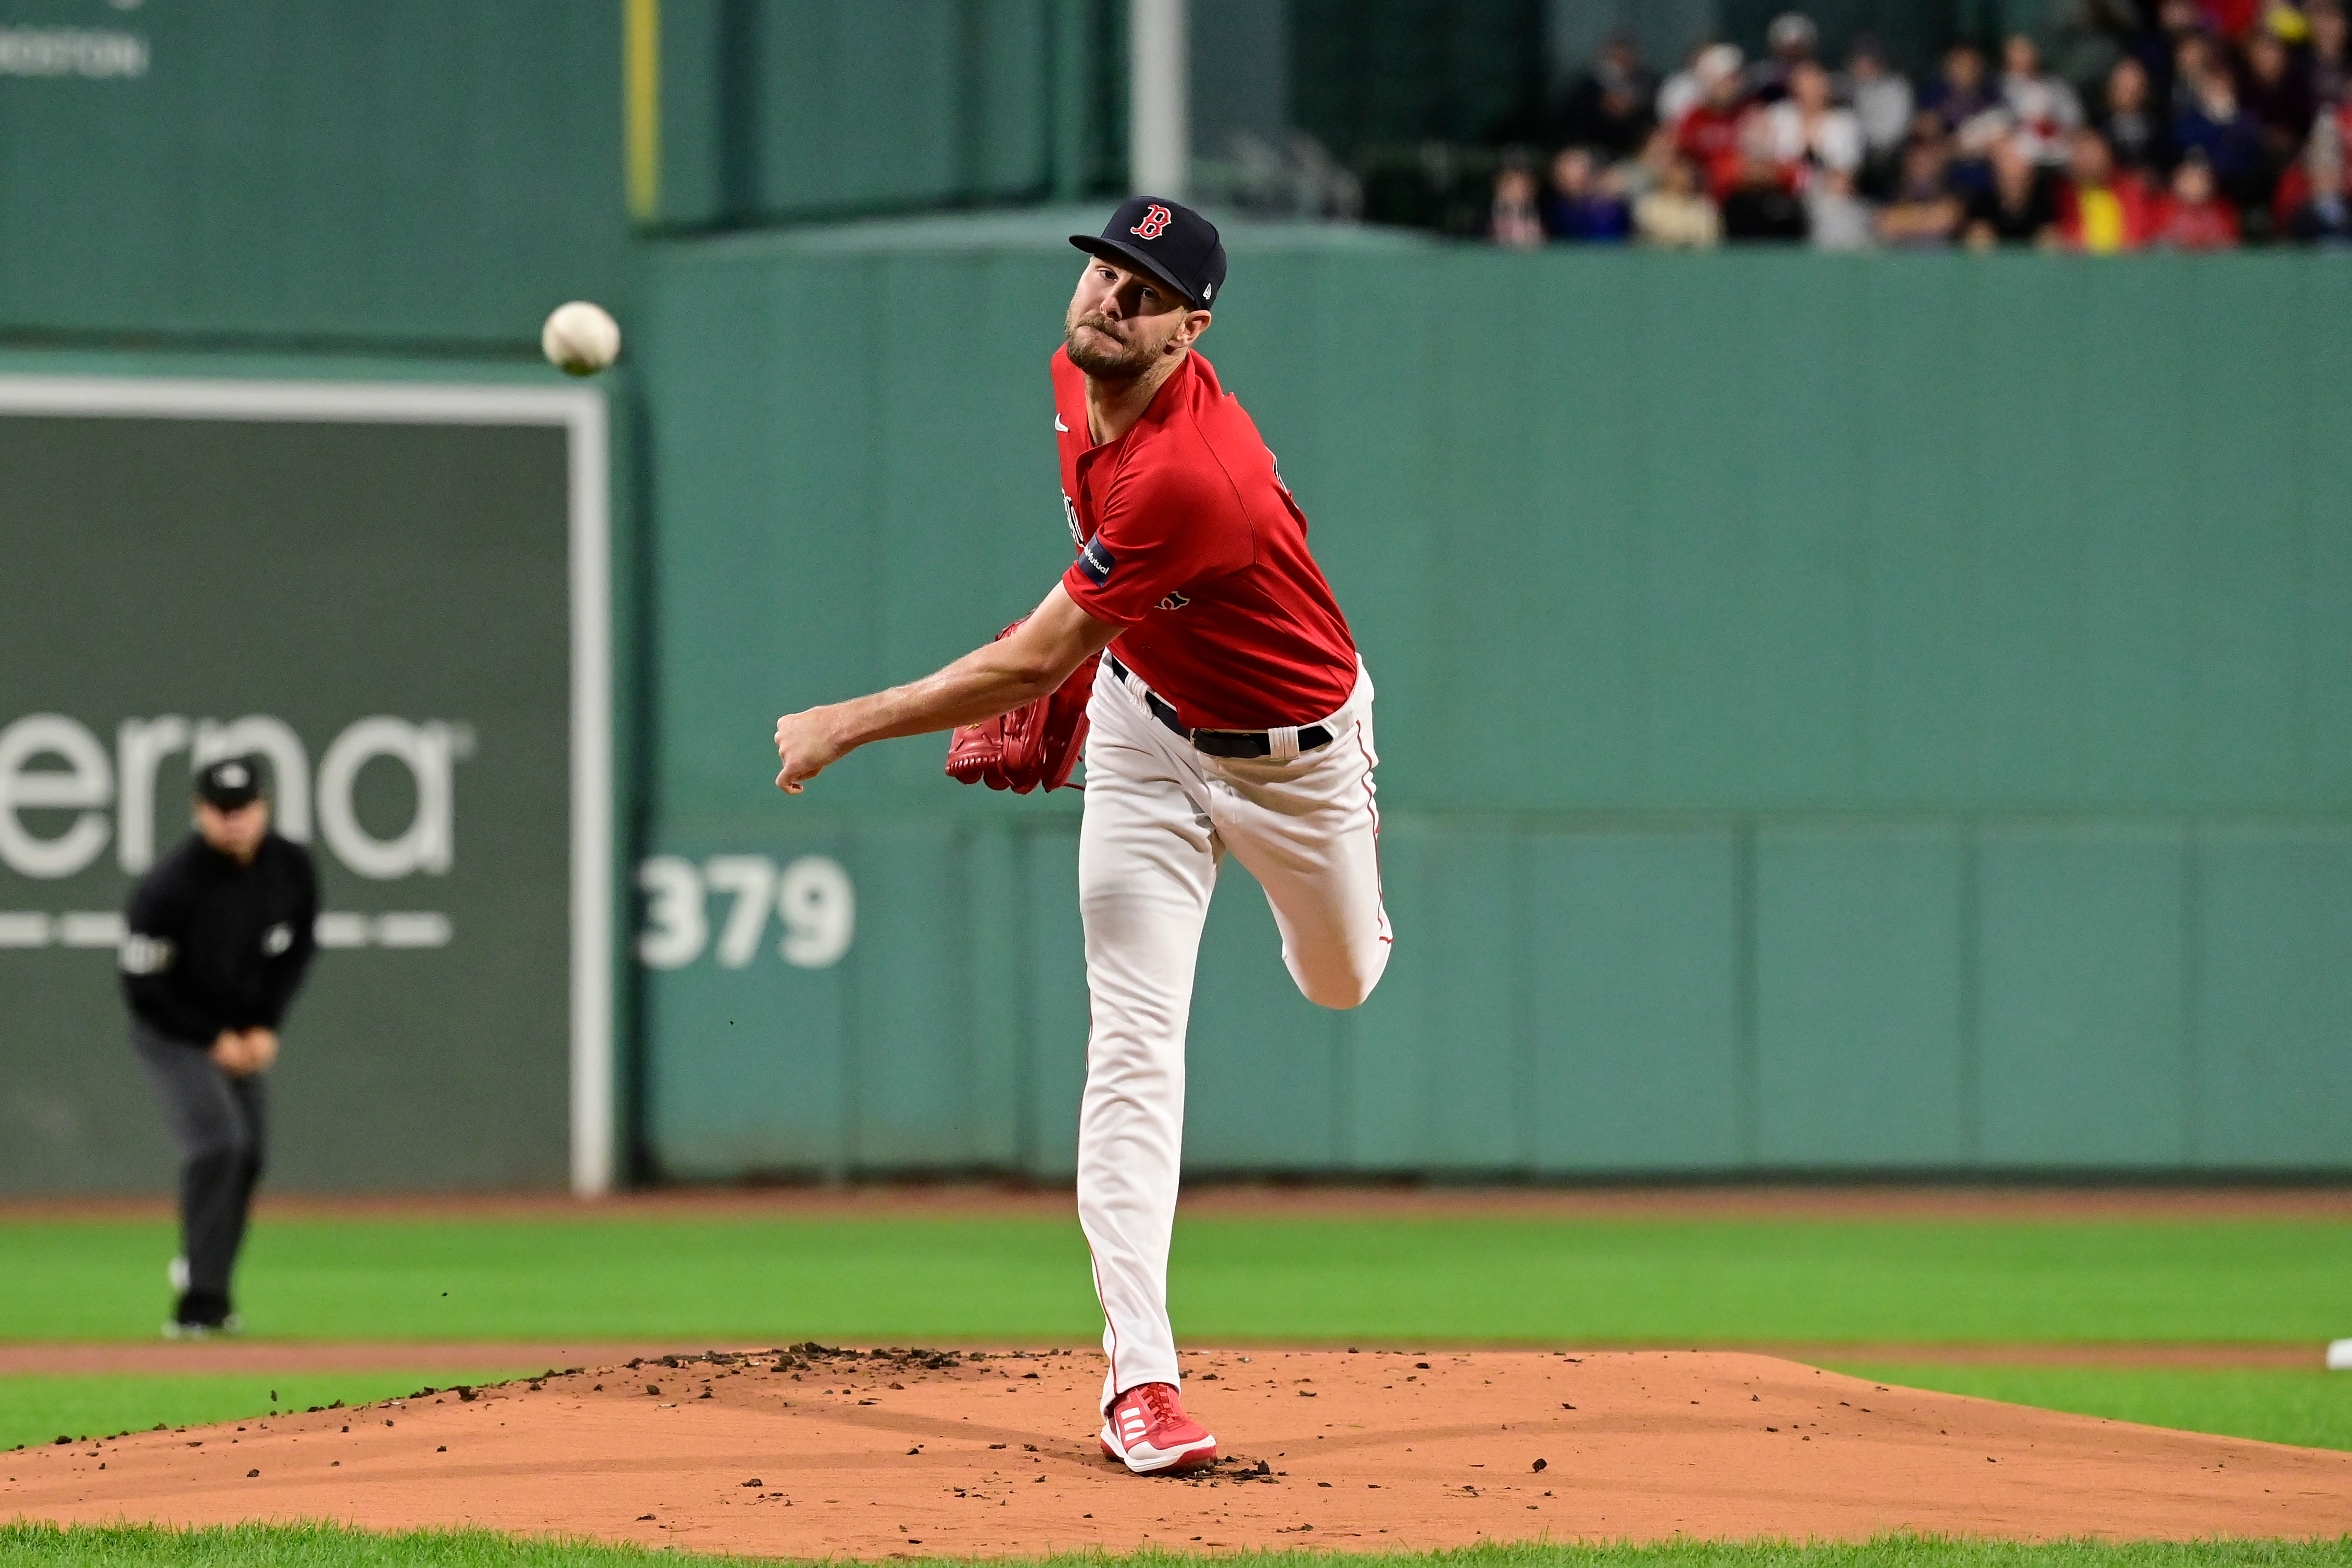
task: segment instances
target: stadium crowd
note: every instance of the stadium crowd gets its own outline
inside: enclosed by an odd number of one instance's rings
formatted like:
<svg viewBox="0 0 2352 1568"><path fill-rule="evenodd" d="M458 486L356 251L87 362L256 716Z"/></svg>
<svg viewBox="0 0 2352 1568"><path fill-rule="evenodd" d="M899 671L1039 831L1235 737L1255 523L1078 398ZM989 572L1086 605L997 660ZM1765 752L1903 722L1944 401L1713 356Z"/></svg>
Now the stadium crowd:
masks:
<svg viewBox="0 0 2352 1568"><path fill-rule="evenodd" d="M1818 28L1803 13L1785 12L1771 24L1766 57L1751 62L1727 42L1698 45L1685 68L1659 81L1627 36L1610 37L1550 113L1549 163L1523 152L1507 158L1495 179L1487 233L1504 246L1625 243L1694 247L1744 241L1806 242L1823 248L2041 246L2104 254L2156 246L2206 250L2271 242L2352 243L2352 114L2345 0L2113 0L2087 7L2103 30L2100 69L2080 81L2050 68L2031 35L2011 35L1991 50L1963 40L1946 50L1930 79L1914 84L1867 36L1855 38L1838 68L1817 57Z"/></svg>

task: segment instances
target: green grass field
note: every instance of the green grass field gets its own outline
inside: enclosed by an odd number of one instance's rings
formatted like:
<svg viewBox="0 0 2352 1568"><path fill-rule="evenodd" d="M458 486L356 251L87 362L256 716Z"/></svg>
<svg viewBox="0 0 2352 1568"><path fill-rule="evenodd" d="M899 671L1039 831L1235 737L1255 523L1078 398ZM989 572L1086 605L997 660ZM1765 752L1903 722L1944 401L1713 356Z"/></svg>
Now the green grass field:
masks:
<svg viewBox="0 0 2352 1568"><path fill-rule="evenodd" d="M2318 1221L2069 1223L1218 1218L1180 1222L1171 1272L1172 1306L1183 1333L1196 1342L1385 1340L1443 1343L2008 1343L2219 1341L2312 1344L2352 1332L2352 1224ZM239 1304L254 1336L313 1340L533 1339L1084 1343L1099 1332L1084 1247L1075 1221L1010 1218L872 1220L679 1218L643 1213L620 1218L439 1220L358 1217L266 1222L257 1228L239 1280ZM152 1339L168 1301L162 1281L173 1235L160 1222L13 1222L0 1224L12 1289L0 1293L0 1341Z"/></svg>
<svg viewBox="0 0 2352 1568"><path fill-rule="evenodd" d="M1832 1369L1886 1382L2179 1429L2196 1430L2300 1446L2352 1449L2352 1375L2320 1370L2315 1354L2311 1369L2147 1368L2097 1366L1993 1366L1831 1362Z"/></svg>
<svg viewBox="0 0 2352 1568"><path fill-rule="evenodd" d="M176 1427L341 1402L352 1405L406 1395L428 1382L443 1386L458 1382L488 1383L544 1369L540 1367L444 1366L436 1364L420 1372L216 1374L29 1375L0 1378L0 1449L53 1441L58 1436L100 1436L163 1425Z"/></svg>
<svg viewBox="0 0 2352 1568"><path fill-rule="evenodd" d="M1219 1217L1181 1222L1171 1282L1179 1327L1194 1343L1814 1344L1860 1352L1828 1364L1885 1381L2263 1440L2352 1448L2352 1376L2317 1371L2323 1342L2352 1331L2352 1225L2328 1221L1937 1221ZM782 1343L1088 1344L1098 1328L1076 1222L1022 1218L793 1219L641 1212L537 1218L289 1218L259 1225L240 1278L240 1302L253 1340L415 1342L411 1370L342 1375L23 1375L0 1379L0 1447L167 1424L180 1426L538 1368L448 1364L434 1342L617 1341L687 1346ZM161 1274L173 1235L154 1221L0 1222L0 1342L152 1342L167 1299ZM634 1563L649 1554L455 1534L394 1540L328 1531L57 1534L21 1529L0 1533L0 1563L258 1564ZM1899 1539L1851 1549L1519 1549L1453 1554L1468 1568L1780 1563L1832 1568L1894 1565L2347 1563L2352 1548L2228 1544L2156 1548L1986 1546ZM2312 1371L1886 1363L1870 1346L2137 1343L2286 1343L2309 1350Z"/></svg>

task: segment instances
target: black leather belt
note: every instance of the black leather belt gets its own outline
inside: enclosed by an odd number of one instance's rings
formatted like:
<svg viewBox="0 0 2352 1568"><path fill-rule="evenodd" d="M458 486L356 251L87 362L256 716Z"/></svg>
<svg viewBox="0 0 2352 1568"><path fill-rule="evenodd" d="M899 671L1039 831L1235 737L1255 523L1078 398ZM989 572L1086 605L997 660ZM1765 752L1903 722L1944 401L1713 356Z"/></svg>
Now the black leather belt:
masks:
<svg viewBox="0 0 2352 1568"><path fill-rule="evenodd" d="M1150 713L1160 724L1205 754L1227 758L1257 758L1271 756L1275 747L1268 732L1202 729L1191 729L1182 725L1174 707L1137 681ZM1319 724L1297 729L1297 751L1302 754L1328 744L1334 738L1328 727ZM1107 650L1105 659L1113 674L1124 682L1133 679L1130 670Z"/></svg>

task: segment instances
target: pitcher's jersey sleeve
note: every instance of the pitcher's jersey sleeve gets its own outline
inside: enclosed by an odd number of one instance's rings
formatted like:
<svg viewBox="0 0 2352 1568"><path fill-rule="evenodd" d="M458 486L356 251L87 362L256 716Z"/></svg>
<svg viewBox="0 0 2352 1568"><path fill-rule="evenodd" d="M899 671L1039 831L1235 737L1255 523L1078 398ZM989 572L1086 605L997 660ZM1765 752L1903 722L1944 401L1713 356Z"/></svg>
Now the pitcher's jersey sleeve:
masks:
<svg viewBox="0 0 2352 1568"><path fill-rule="evenodd" d="M1124 465L1115 475L1091 474L1092 483L1109 483L1098 511L1099 526L1066 573L1062 582L1074 602L1099 620L1131 628L1175 597L1187 598L1202 584L1252 566L1255 543L1246 517L1221 467L1211 460L1185 467L1150 464Z"/></svg>

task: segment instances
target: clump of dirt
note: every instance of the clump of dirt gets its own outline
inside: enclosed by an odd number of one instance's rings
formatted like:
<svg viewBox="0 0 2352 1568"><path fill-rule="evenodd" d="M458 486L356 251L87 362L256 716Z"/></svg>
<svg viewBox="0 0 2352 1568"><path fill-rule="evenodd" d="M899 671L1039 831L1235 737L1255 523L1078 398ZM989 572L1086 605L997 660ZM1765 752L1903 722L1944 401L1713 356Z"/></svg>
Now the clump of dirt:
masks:
<svg viewBox="0 0 2352 1568"><path fill-rule="evenodd" d="M1221 1548L1297 1543L1421 1549L1497 1540L1769 1536L1858 1540L1892 1529L2032 1539L2333 1535L2352 1514L2352 1455L2165 1431L1868 1383L1764 1355L1659 1352L1202 1351L1184 1354L1187 1405L1221 1439L1217 1464L1180 1478L1136 1478L1104 1455L1097 1436L1102 1359L1093 1352L833 1346L667 1352L498 1383L422 1388L404 1399L0 1455L0 1517L200 1523L323 1517L376 1529L462 1523L782 1556L1032 1555L1076 1546Z"/></svg>

